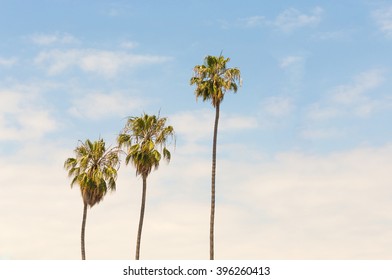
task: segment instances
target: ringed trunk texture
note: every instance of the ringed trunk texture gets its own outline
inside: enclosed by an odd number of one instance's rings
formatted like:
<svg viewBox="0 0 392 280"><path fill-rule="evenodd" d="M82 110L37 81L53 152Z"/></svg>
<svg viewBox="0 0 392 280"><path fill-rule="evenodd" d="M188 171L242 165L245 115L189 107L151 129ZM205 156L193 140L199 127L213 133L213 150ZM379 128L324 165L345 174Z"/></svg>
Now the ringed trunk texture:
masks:
<svg viewBox="0 0 392 280"><path fill-rule="evenodd" d="M85 248L85 230L87 214L87 206L88 206L86 202L84 202L83 215L81 231L81 250L82 260L84 260L86 259Z"/></svg>
<svg viewBox="0 0 392 280"><path fill-rule="evenodd" d="M211 203L210 224L210 260L214 260L214 231L215 209L215 188L216 166L216 156L217 142L218 124L219 118L220 104L219 102L216 106L216 110L214 128L213 142L212 163L212 167L211 188Z"/></svg>
<svg viewBox="0 0 392 280"><path fill-rule="evenodd" d="M142 176L143 180L143 181L142 200L140 214L138 231L137 240L136 251L136 255L135 259L138 260L139 260L140 252L140 248L142 231L144 216L145 208L146 194L147 180L147 176L145 175Z"/></svg>

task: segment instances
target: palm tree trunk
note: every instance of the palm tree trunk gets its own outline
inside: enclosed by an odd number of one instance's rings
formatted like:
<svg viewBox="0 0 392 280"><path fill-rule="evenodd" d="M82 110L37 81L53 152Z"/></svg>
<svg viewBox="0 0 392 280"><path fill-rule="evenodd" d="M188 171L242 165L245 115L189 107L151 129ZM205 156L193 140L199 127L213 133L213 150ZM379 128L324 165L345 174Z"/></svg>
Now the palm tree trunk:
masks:
<svg viewBox="0 0 392 280"><path fill-rule="evenodd" d="M137 240L136 252L136 256L135 259L139 261L140 249L141 237L143 224L145 208L146 195L147 179L147 175L142 175L143 181L142 200L140 214L138 231Z"/></svg>
<svg viewBox="0 0 392 280"><path fill-rule="evenodd" d="M84 202L83 215L82 225L81 232L81 250L82 260L84 260L86 259L85 248L85 230L87 214L87 206L88 206L86 202Z"/></svg>
<svg viewBox="0 0 392 280"><path fill-rule="evenodd" d="M216 153L217 139L218 125L219 117L220 103L216 103L216 110L214 128L213 142L212 163L212 167L211 188L211 203L210 224L210 260L214 260L214 231L215 209L215 188L216 166Z"/></svg>

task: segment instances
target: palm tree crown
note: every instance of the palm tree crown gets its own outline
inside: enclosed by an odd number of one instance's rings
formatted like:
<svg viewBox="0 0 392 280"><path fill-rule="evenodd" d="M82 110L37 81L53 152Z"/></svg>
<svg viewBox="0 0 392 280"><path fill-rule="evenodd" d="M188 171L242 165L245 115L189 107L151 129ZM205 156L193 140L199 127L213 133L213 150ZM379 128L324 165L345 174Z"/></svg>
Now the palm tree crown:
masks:
<svg viewBox="0 0 392 280"><path fill-rule="evenodd" d="M143 114L141 117L129 117L123 132L119 135L118 140L119 147L127 147L126 164L130 162L135 166L137 175L146 176L151 172L153 168L157 169L159 167L159 163L162 157L169 162L171 158L171 152L166 148L166 144L169 138L174 138L174 131L172 126L165 126L167 118L160 118L154 115Z"/></svg>
<svg viewBox="0 0 392 280"><path fill-rule="evenodd" d="M237 81L241 86L240 70L237 68L226 68L226 63L230 61L230 58L224 58L221 54L219 57L213 56L206 56L203 65L198 65L194 67L194 75L190 81L190 85L196 84L195 94L196 98L201 97L204 101L211 100L213 106L215 107L223 101L226 91L230 90L236 93L238 88Z"/></svg>
<svg viewBox="0 0 392 280"><path fill-rule="evenodd" d="M92 143L89 139L82 143L74 150L76 157L67 159L64 164L64 168L68 171L68 176L73 178L71 184L71 188L76 182L80 187L81 192L84 202L86 203L91 207L100 202L108 191L109 190L113 191L116 187L117 172L119 165L118 153L116 148L106 150L104 139L100 139Z"/></svg>

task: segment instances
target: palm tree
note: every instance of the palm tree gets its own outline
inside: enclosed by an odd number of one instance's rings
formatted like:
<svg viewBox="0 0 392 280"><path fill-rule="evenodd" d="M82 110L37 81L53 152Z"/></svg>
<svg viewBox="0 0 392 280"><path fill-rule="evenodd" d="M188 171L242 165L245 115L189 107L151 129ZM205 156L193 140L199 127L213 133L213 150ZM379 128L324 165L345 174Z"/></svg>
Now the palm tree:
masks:
<svg viewBox="0 0 392 280"><path fill-rule="evenodd" d="M203 101L210 100L215 110L215 116L213 140L212 163L211 194L210 232L210 259L214 260L214 230L215 208L215 188L216 166L216 153L217 137L220 106L224 98L226 91L230 91L237 92L238 87L237 82L241 85L240 69L236 68L226 68L226 63L231 60L228 58L224 58L221 54L219 57L213 56L206 56L203 65L198 65L194 67L194 74L190 81L191 85L196 85L195 94L197 98L201 97Z"/></svg>
<svg viewBox="0 0 392 280"><path fill-rule="evenodd" d="M174 138L174 131L172 126L166 126L167 118L160 118L159 116L143 114L141 117L129 117L123 130L118 137L118 144L120 148L124 146L126 149L126 165L130 162L133 164L136 169L136 175L140 175L143 181L142 198L136 246L136 254L135 259L139 261L141 238L144 216L146 196L147 178L151 171L158 168L162 156L169 162L171 158L170 151L165 147L169 138Z"/></svg>
<svg viewBox="0 0 392 280"><path fill-rule="evenodd" d="M88 206L92 207L103 199L108 190L114 191L116 187L115 181L117 177L117 172L119 165L118 150L117 148L105 149L105 143L101 138L97 141L93 142L89 140L80 143L74 151L76 156L75 158L69 158L64 162L64 167L68 172L68 176L73 178L71 185L71 189L76 182L79 185L84 205L81 232L81 248L82 260L86 260L85 247L85 230Z"/></svg>

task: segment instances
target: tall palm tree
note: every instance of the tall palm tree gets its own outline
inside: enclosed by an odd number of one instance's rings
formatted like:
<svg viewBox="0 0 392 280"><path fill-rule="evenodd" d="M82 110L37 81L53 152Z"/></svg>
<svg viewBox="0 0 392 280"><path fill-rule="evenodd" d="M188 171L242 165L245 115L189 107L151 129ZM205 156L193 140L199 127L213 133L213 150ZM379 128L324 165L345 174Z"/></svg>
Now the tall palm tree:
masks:
<svg viewBox="0 0 392 280"><path fill-rule="evenodd" d="M215 110L215 116L213 140L212 163L211 192L210 232L210 259L214 260L214 231L215 209L215 188L216 166L216 153L217 137L220 106L224 98L226 91L230 91L237 92L238 87L237 82L241 85L240 69L236 68L227 68L226 64L231 60L220 55L219 57L213 56L206 56L203 65L198 65L194 67L194 74L190 81L190 85L196 85L195 94L197 98L201 97L203 101L210 100Z"/></svg>
<svg viewBox="0 0 392 280"><path fill-rule="evenodd" d="M140 175L143 181L142 198L136 246L136 254L135 259L139 261L141 238L144 217L146 196L147 178L151 171L158 168L162 156L169 162L171 158L170 152L166 147L169 138L174 138L174 130L172 126L166 126L167 118L160 118L159 116L143 114L141 117L129 117L123 130L118 137L118 144L120 148L125 147L127 165L130 161L136 169L136 175Z"/></svg>
<svg viewBox="0 0 392 280"><path fill-rule="evenodd" d="M92 207L103 199L108 190L114 191L116 187L115 181L117 177L117 171L119 166L118 149L116 148L106 149L105 143L101 138L97 141L93 142L87 140L83 143L81 141L75 150L75 157L67 159L64 164L64 168L68 171L68 176L73 178L71 185L71 189L76 182L79 185L84 205L81 232L81 250L82 260L86 260L85 245L85 230L88 206Z"/></svg>

